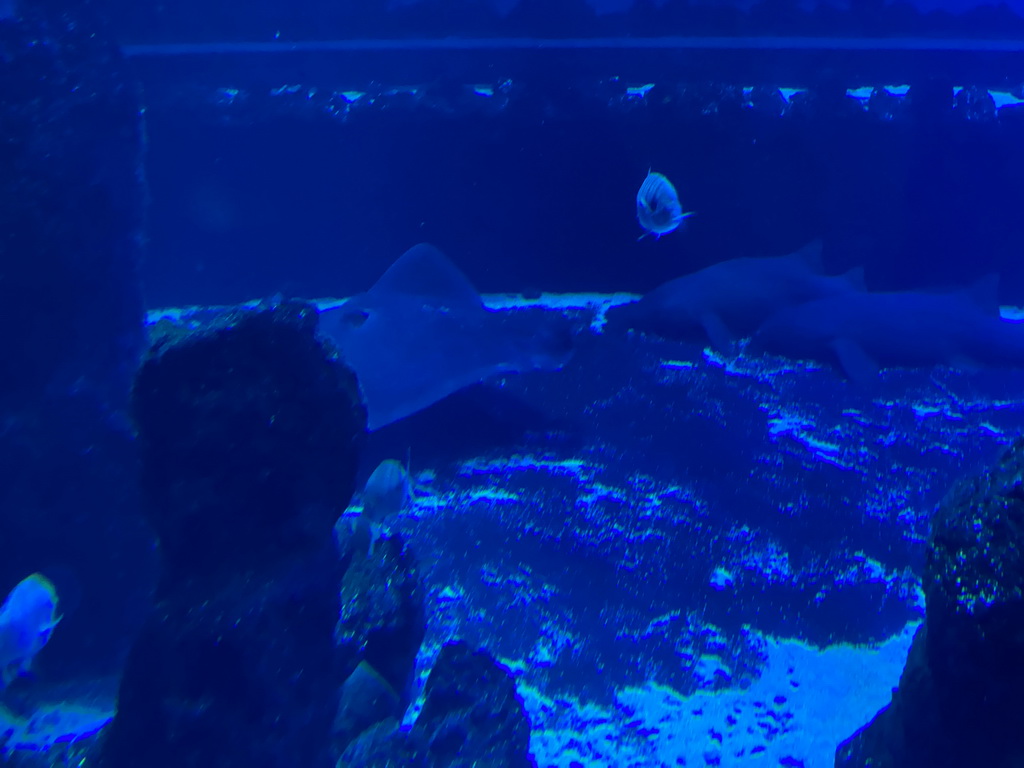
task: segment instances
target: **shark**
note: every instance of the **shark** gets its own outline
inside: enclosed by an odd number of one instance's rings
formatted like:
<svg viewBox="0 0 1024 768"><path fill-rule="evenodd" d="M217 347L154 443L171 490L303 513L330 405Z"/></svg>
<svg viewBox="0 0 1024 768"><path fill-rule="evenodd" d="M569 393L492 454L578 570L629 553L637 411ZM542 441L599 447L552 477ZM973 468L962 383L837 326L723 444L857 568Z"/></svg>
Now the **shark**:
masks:
<svg viewBox="0 0 1024 768"><path fill-rule="evenodd" d="M863 270L858 268L840 276L824 276L821 264L821 242L816 240L795 253L783 256L758 258L745 257L720 262L663 284L633 303L620 305L607 310L606 332L631 329L673 340L707 342L720 351L732 349L736 340L751 336L767 318L785 307L836 294L850 293L864 290Z"/></svg>
<svg viewBox="0 0 1024 768"><path fill-rule="evenodd" d="M439 249L422 242L401 255L369 290L319 314L319 329L335 344L342 359L354 370L367 407L369 431L374 431L421 410L463 388L504 374L560 369L572 354L573 336L571 324L563 314L535 307L498 311L489 310L470 281Z"/></svg>
<svg viewBox="0 0 1024 768"><path fill-rule="evenodd" d="M744 354L765 353L835 365L852 381L865 382L875 378L881 368L924 368L943 366L972 370L984 367L1024 367L1024 325L1001 318L996 298L997 278L991 275L972 286L958 291L924 292L849 293L828 297L785 309L767 320L751 339Z"/></svg>

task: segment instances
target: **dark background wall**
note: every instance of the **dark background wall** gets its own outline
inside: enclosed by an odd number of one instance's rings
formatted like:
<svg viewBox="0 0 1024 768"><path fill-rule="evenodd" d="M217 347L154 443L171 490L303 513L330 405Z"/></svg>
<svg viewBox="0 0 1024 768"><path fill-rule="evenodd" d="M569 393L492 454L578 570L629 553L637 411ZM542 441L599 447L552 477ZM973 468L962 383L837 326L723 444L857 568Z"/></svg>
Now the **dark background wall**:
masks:
<svg viewBox="0 0 1024 768"><path fill-rule="evenodd" d="M1012 37L1022 31L1022 0L994 3L977 0L917 0L889 2L882 0L559 0L304 0L286 3L279 0L254 0L241 6L233 0L179 0L173 3L139 2L135 0L101 0L118 33L125 42L224 40L321 39L360 37L406 37L460 35L635 35L828 34L845 36L946 34L955 36Z"/></svg>
<svg viewBox="0 0 1024 768"><path fill-rule="evenodd" d="M132 62L145 93L148 136L147 177L152 198L144 276L148 305L237 301L270 294L337 295L365 289L404 249L426 239L440 246L486 291L648 290L664 280L725 258L783 253L823 237L827 266L837 271L864 264L872 289L963 283L995 269L1003 275L1002 300L1024 301L1017 221L1024 197L1020 111L953 101L954 84L1022 92L1024 52L991 49L992 39L1024 36L1023 1L993 5L961 0L714 3L683 0L493 0L250 2L241 14L235 0L181 0L173 4L101 0L94 5L130 53L140 44L470 36L586 36L772 35L881 36L893 43L862 50L770 50L738 44L736 50L478 50L255 53L135 50ZM650 167L667 174L679 187L685 207L698 213L685 232L637 243L634 193ZM867 114L843 96L847 87L910 83L911 95ZM804 86L810 91L784 110L767 95L756 109L743 102L741 86ZM471 83L511 84L484 109L465 101ZM928 51L902 48L902 36L958 38L955 46ZM642 104L623 101L625 84L658 83ZM338 94L349 88L369 94L350 106ZM417 94L387 92L395 87L417 86Z"/></svg>
<svg viewBox="0 0 1024 768"><path fill-rule="evenodd" d="M993 270L1003 274L1002 300L1024 302L1019 213L1024 205L1024 144L1019 112L961 101L954 105L950 81L923 81L904 100L865 111L827 83L795 99L782 115L776 92L768 90L754 107L733 87L657 88L640 105L614 100L592 81L558 87L538 76L492 112L462 108L440 80L424 88L435 97L379 96L374 104L342 118L302 92L293 95L295 111L253 87L247 113L195 99L189 109L174 101L148 109L148 177L152 198L145 280L149 306L234 301L282 292L307 296L344 295L367 288L394 259L414 243L429 240L451 256L482 291L643 291L686 272L730 257L787 253L818 237L824 239L826 267L834 272L865 264L869 285L877 290L962 284ZM649 167L665 173L678 185L685 208L698 212L686 229L657 240L637 241L634 195ZM149 92L157 102L160 91L149 74Z"/></svg>

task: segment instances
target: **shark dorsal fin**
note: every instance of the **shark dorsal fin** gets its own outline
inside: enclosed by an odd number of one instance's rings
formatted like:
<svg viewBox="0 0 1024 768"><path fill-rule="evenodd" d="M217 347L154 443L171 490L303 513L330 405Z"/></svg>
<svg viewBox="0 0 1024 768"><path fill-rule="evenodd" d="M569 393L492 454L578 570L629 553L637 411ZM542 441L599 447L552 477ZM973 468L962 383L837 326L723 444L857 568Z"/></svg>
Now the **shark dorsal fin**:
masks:
<svg viewBox="0 0 1024 768"><path fill-rule="evenodd" d="M792 254L792 256L803 262L812 272L819 273L823 273L822 246L822 241L819 239L811 242Z"/></svg>
<svg viewBox="0 0 1024 768"><path fill-rule="evenodd" d="M436 248L426 243L421 243L410 248L391 265L368 292L369 295L380 296L391 294L400 294L430 299L430 303L462 308L482 308L482 299L462 272Z"/></svg>

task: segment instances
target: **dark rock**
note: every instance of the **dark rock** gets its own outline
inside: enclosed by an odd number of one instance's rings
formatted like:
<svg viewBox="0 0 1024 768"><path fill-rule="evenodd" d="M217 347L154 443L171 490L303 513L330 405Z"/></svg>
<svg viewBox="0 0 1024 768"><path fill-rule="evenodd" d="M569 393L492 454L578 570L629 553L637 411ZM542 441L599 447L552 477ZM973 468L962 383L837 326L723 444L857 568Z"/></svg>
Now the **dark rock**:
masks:
<svg viewBox="0 0 1024 768"><path fill-rule="evenodd" d="M316 309L301 303L286 304L230 314L202 332L158 342L136 378L133 403L142 456L145 508L159 536L162 565L157 604L129 658L120 689L119 705L99 762L104 768L206 766L245 768L301 765L310 768L334 768L335 758L331 734L343 677L334 640L342 568L331 540L331 526L353 492L357 449L365 429L365 411L359 403L354 377L328 354L315 337Z"/></svg>
<svg viewBox="0 0 1024 768"><path fill-rule="evenodd" d="M298 553L330 547L333 523L353 493L356 449L364 433L365 416L353 374L329 357L315 336L316 308L297 302L255 312L243 309L220 317L203 332L158 339L135 381L133 408L138 427L148 514L160 539L162 588L177 589L180 577L230 579L249 570L262 570L291 560Z"/></svg>
<svg viewBox="0 0 1024 768"><path fill-rule="evenodd" d="M1013 766L1024 764L1024 740L1018 727L1024 712L1019 693L1024 683L1024 462L1024 441L1018 441L989 472L959 486L940 508L933 523L925 575L927 618L915 637L908 661L890 705L837 749L836 765L882 768L925 764L938 768L968 765Z"/></svg>
<svg viewBox="0 0 1024 768"><path fill-rule="evenodd" d="M788 102L778 88L763 86L757 86L752 88L748 98L752 108L771 117L778 117L786 113L788 109Z"/></svg>
<svg viewBox="0 0 1024 768"><path fill-rule="evenodd" d="M412 736L426 745L428 764L432 768L469 768L480 764L495 768L517 768L537 765L529 753L530 725L510 672L499 664L484 650L472 651L466 642L447 643L442 649L426 683L424 706L411 732Z"/></svg>
<svg viewBox="0 0 1024 768"><path fill-rule="evenodd" d="M151 536L139 514L136 459L125 412L131 379L143 348L142 299L138 275L145 191L141 169L143 129L139 96L122 55L84 3L23 0L12 6L13 17L0 19L0 246L0 421L5 426L0 456L4 479L0 486L0 595L35 570L68 575L55 580L67 612L39 667L44 679L115 675L145 615L156 571ZM74 593L80 598L76 607L67 598Z"/></svg>
<svg viewBox="0 0 1024 768"><path fill-rule="evenodd" d="M875 87L872 92L868 102L868 112L885 120L893 120L903 112L905 107L905 102L891 93L886 88L880 87Z"/></svg>
<svg viewBox="0 0 1024 768"><path fill-rule="evenodd" d="M987 90L974 86L969 86L961 89L956 95L954 101L954 114L968 120L995 120L997 112L995 102L992 96Z"/></svg>
<svg viewBox="0 0 1024 768"><path fill-rule="evenodd" d="M403 539L397 535L387 535L376 541L371 552L366 536L348 535L344 522L337 528L345 571L341 586L341 607L336 629L336 636L342 666L350 682L361 664L366 664L395 695L392 712L370 714L365 702L344 697L339 715L337 736L345 745L369 723L381 719L380 714L399 717L409 704L415 660L426 630L423 590L415 563Z"/></svg>
<svg viewBox="0 0 1024 768"><path fill-rule="evenodd" d="M403 710L398 693L368 662L362 660L345 681L341 689L339 706L334 728L334 732L341 743L348 744L369 728L387 720L402 716Z"/></svg>
<svg viewBox="0 0 1024 768"><path fill-rule="evenodd" d="M428 764L425 755L425 750L418 744L416 739L401 731L397 720L391 719L377 724L365 731L344 750L337 768L418 768L426 768Z"/></svg>

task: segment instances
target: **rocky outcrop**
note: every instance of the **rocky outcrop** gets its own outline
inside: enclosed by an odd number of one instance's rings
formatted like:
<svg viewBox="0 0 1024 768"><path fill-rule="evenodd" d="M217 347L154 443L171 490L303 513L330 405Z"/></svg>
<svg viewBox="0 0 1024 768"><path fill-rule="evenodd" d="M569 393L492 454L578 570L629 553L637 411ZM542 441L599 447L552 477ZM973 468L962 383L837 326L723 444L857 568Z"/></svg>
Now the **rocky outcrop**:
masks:
<svg viewBox="0 0 1024 768"><path fill-rule="evenodd" d="M339 766L353 768L385 768L396 764L412 768L468 768L485 765L494 768L535 768L536 764L529 752L530 725L510 672L499 664L484 650L473 650L464 642L451 642L443 647L426 682L423 707L411 729L406 731L399 730L397 720L385 720L366 730L344 750Z"/></svg>
<svg viewBox="0 0 1024 768"><path fill-rule="evenodd" d="M160 542L161 571L155 606L129 657L121 687L118 709L99 762L104 768L215 765L225 768L300 765L310 768L334 768L332 732L343 673L335 641L339 586L345 573L332 542L331 527L353 493L358 446L365 430L365 416L353 375L331 357L315 337L316 309L301 303L285 303L223 317L204 330L158 341L136 377L133 400L143 466L144 506Z"/></svg>
<svg viewBox="0 0 1024 768"><path fill-rule="evenodd" d="M946 768L968 765L1008 768L1024 764L1024 739L1018 726L1024 713L1019 694L1024 681L1024 441L1016 442L991 469L953 490L933 520L925 577L927 616L915 637L901 680L889 706L838 748L835 766L885 768L918 765Z"/></svg>
<svg viewBox="0 0 1024 768"><path fill-rule="evenodd" d="M56 586L66 615L48 650L41 677L51 681L112 675L118 672L131 639L143 620L155 573L151 536L139 514L136 459L125 411L132 377L144 347L142 291L139 280L145 188L142 170L144 128L140 100L124 59L86 3L22 0L3 4L11 15L0 18L0 303L0 415L4 435L0 445L0 531L0 592L5 592L30 573L43 570Z"/></svg>

